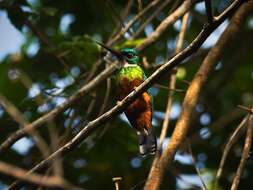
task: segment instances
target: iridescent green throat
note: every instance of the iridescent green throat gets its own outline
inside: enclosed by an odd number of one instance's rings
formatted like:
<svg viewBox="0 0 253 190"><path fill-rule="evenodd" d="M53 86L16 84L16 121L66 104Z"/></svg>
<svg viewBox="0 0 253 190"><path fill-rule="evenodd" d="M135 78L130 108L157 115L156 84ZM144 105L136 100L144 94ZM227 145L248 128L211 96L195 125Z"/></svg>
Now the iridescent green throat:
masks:
<svg viewBox="0 0 253 190"><path fill-rule="evenodd" d="M117 74L117 81L119 81L123 79L123 78L127 78L129 81L133 81L134 79L138 79L145 80L145 74L140 66L136 65L132 65L130 66L124 67L119 70Z"/></svg>

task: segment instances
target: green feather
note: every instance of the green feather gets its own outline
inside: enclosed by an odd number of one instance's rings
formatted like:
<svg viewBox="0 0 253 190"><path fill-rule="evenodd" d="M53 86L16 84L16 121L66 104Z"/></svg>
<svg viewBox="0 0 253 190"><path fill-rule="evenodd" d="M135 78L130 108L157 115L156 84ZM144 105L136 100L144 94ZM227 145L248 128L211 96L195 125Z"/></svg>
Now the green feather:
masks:
<svg viewBox="0 0 253 190"><path fill-rule="evenodd" d="M144 81L146 77L144 72L140 66L136 65L133 66L125 67L124 67L119 70L117 74L117 81L119 81L123 79L123 78L127 78L130 82L131 81L138 78Z"/></svg>

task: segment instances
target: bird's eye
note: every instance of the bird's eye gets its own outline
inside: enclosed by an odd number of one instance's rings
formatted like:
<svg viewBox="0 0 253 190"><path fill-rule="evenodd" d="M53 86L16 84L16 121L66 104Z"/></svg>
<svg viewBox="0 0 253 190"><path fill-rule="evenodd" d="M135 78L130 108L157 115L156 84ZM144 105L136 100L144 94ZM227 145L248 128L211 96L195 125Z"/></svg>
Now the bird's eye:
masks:
<svg viewBox="0 0 253 190"><path fill-rule="evenodd" d="M127 54L127 58L131 59L132 57L133 59L133 54Z"/></svg>

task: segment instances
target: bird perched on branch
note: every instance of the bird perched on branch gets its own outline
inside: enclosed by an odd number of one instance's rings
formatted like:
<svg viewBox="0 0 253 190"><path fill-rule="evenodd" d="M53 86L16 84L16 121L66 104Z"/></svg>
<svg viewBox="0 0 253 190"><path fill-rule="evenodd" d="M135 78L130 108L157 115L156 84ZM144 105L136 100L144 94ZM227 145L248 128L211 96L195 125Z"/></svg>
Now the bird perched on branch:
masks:
<svg viewBox="0 0 253 190"><path fill-rule="evenodd" d="M136 129L137 135L139 139L139 150L141 155L145 156L149 154L155 154L157 147L156 141L156 137L152 128L152 123L151 125L152 117L152 98L149 92L145 92L140 96L132 103L128 106L124 112L127 118L134 129ZM140 58L138 53L135 49L127 48L122 49L119 51L113 49L102 44L97 42L101 46L107 50L112 54L117 57L120 62L121 66L117 73L117 83L119 91L119 100L121 100L125 97L144 81L146 78L145 74L143 70L140 66Z"/></svg>

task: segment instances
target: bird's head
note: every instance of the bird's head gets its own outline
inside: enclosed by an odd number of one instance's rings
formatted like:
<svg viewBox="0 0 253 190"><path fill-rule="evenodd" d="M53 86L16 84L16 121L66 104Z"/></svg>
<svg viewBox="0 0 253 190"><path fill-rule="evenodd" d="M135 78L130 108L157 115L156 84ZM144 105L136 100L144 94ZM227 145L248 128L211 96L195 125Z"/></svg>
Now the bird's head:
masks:
<svg viewBox="0 0 253 190"><path fill-rule="evenodd" d="M121 49L120 52L123 57L124 60L129 64L138 64L140 60L139 55L137 51L138 50L136 50L132 48L123 48L125 49Z"/></svg>
<svg viewBox="0 0 253 190"><path fill-rule="evenodd" d="M124 48L119 51L111 48L105 45L98 42L95 43L99 44L99 45L104 48L116 57L118 60L128 64L138 64L140 61L140 59L138 51L132 48Z"/></svg>

